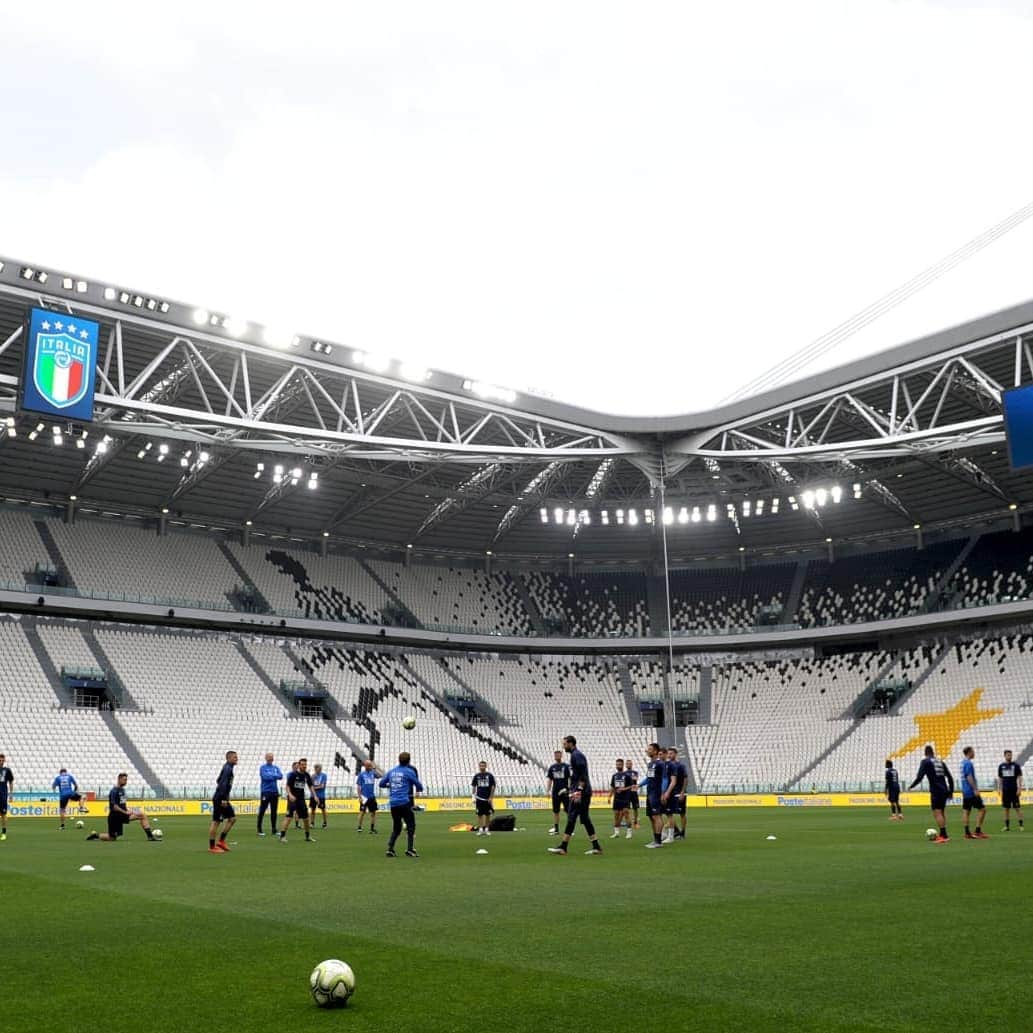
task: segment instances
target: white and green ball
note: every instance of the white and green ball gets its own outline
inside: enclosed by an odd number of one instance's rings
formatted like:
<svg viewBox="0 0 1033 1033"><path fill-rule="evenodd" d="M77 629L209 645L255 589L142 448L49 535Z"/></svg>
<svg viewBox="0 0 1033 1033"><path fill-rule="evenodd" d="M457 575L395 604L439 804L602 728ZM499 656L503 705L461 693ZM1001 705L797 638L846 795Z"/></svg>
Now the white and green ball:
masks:
<svg viewBox="0 0 1033 1033"><path fill-rule="evenodd" d="M310 975L310 988L312 997L318 1007L327 1008L344 1007L355 990L355 976L349 965L337 959L327 959L318 964Z"/></svg>
<svg viewBox="0 0 1033 1033"><path fill-rule="evenodd" d="M416 719L413 715L409 715L404 718L402 722L403 727L408 730L415 728L416 723Z"/></svg>

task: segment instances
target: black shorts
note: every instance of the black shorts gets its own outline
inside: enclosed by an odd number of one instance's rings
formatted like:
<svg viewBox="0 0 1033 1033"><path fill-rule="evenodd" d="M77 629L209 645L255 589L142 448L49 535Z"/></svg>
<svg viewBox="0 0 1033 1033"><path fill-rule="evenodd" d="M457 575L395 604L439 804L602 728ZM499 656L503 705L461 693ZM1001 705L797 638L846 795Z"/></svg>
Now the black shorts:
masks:
<svg viewBox="0 0 1033 1033"><path fill-rule="evenodd" d="M129 820L121 815L116 813L109 813L107 820L107 828L108 834L112 839L116 839L120 837L124 834L125 827Z"/></svg>
<svg viewBox="0 0 1033 1033"><path fill-rule="evenodd" d="M619 812L629 808L629 801L627 796L623 793L619 793L614 795L612 802L612 808L614 812Z"/></svg>
<svg viewBox="0 0 1033 1033"><path fill-rule="evenodd" d="M949 797L942 794L930 794L930 806L932 810L943 810L946 808Z"/></svg>
<svg viewBox="0 0 1033 1033"><path fill-rule="evenodd" d="M899 802L900 792L899 790L895 791L887 792L887 799L891 804L895 804Z"/></svg>
<svg viewBox="0 0 1033 1033"><path fill-rule="evenodd" d="M305 799L300 797L292 801L288 800L287 813L288 817L293 817L298 820L306 820L309 816L309 811Z"/></svg>
<svg viewBox="0 0 1033 1033"><path fill-rule="evenodd" d="M977 794L975 796L963 797L962 805L965 812L969 812L973 809L981 811L986 808L981 795Z"/></svg>
<svg viewBox="0 0 1033 1033"><path fill-rule="evenodd" d="M213 799L212 804L212 820L216 822L220 822L231 819L236 817L234 808L229 801L221 801L217 799Z"/></svg>
<svg viewBox="0 0 1033 1033"><path fill-rule="evenodd" d="M5 793L0 799L0 816L6 816L8 812L8 798Z"/></svg>
<svg viewBox="0 0 1033 1033"><path fill-rule="evenodd" d="M376 797L370 797L364 802L360 802L360 813L376 813L378 810L378 803Z"/></svg>
<svg viewBox="0 0 1033 1033"><path fill-rule="evenodd" d="M481 800L479 799L475 801L476 813L479 816L490 816L493 811L492 801L488 800Z"/></svg>
<svg viewBox="0 0 1033 1033"><path fill-rule="evenodd" d="M646 813L649 818L660 816L663 812L663 806L659 797L647 796L646 807Z"/></svg>
<svg viewBox="0 0 1033 1033"><path fill-rule="evenodd" d="M1001 806L1006 809L1019 809L1021 806L1020 796L1017 790L1006 790L1002 792L1001 801Z"/></svg>
<svg viewBox="0 0 1033 1033"><path fill-rule="evenodd" d="M676 797L672 795L665 806L664 811L665 814L675 816L685 815L686 811L686 803L684 798Z"/></svg>
<svg viewBox="0 0 1033 1033"><path fill-rule="evenodd" d="M633 811L637 812L639 808L639 797L637 792L632 792L630 796L630 806Z"/></svg>
<svg viewBox="0 0 1033 1033"><path fill-rule="evenodd" d="M565 793L561 795L554 793L552 795L552 809L554 813L565 812L569 811L569 794Z"/></svg>

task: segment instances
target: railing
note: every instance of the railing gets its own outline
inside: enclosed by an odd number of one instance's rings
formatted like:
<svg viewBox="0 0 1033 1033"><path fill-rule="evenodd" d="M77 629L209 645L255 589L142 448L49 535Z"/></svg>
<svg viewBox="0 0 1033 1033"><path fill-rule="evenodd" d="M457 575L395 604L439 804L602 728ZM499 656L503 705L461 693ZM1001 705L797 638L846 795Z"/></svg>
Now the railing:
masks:
<svg viewBox="0 0 1033 1033"><path fill-rule="evenodd" d="M254 612L233 606L225 599L203 599L145 595L129 592L109 592L93 589L88 591L59 586L27 585L23 583L0 580L0 590L38 596L60 596L90 600L124 602L175 608L188 608L255 616ZM756 626L733 625L713 628L672 629L672 637L680 639L781 632L844 626L873 622L867 615L852 616L810 624L790 623ZM1028 596L1009 594L977 600L948 600L928 611L918 608L896 616L905 617L936 613L944 613L1033 599L1032 591ZM536 631L525 632L450 624L424 623L425 630L445 635L457 634L515 638L540 637ZM260 615L298 619L311 619L311 615L296 606L272 610ZM600 633L599 637L614 639L642 637L636 632L626 634L607 630ZM375 628L402 626L386 621L364 625ZM363 624L352 617L335 619L340 623ZM335 618L324 617L320 619L333 622Z"/></svg>

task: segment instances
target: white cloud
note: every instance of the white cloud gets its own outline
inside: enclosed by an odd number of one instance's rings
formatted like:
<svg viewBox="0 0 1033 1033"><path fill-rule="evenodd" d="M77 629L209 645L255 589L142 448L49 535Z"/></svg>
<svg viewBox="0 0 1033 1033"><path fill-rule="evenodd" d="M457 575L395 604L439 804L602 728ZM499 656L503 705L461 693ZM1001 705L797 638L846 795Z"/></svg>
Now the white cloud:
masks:
<svg viewBox="0 0 1033 1033"><path fill-rule="evenodd" d="M0 107L8 132L0 145L0 251L510 385L538 385L567 400L609 410L664 412L704 408L1028 200L1025 68L1033 27L1021 8L873 3L718 5L523 4L223 6L216 8L57 4L44 34L28 7L7 11L0 57L13 83ZM1024 257L1033 236L1030 226L967 265L825 360L825 365L1033 296Z"/></svg>

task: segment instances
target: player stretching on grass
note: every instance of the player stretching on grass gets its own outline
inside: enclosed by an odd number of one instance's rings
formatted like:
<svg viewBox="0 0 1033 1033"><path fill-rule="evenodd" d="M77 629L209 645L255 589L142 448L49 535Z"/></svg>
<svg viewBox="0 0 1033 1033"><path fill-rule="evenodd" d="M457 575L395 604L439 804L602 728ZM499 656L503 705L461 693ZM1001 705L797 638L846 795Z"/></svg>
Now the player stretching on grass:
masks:
<svg viewBox="0 0 1033 1033"><path fill-rule="evenodd" d="M128 777L126 773L118 773L116 784L109 792L108 801L107 833L99 833L91 831L86 840L97 840L107 842L116 842L124 833L125 825L138 820L148 840L154 842L160 842L154 838L146 813L141 809L129 809L127 801L126 786Z"/></svg>
<svg viewBox="0 0 1033 1033"><path fill-rule="evenodd" d="M955 787L953 777L943 760L935 756L935 752L931 744L924 747L924 756L914 780L908 788L912 789L919 785L923 779L927 779L930 795L930 804L934 819L937 823L939 834L932 842L939 844L947 843L949 839L945 816L947 801L953 796Z"/></svg>
<svg viewBox="0 0 1033 1033"><path fill-rule="evenodd" d="M894 821L903 821L903 815L899 801L900 791L900 785L899 774L893 764L892 760L887 759L885 763L885 793L890 805L891 813L889 820Z"/></svg>
<svg viewBox="0 0 1033 1033"><path fill-rule="evenodd" d="M234 776L234 768L238 761L237 752L230 750L225 754L225 762L221 769L212 801L212 819L209 830L209 853L224 853L230 850L226 842L227 835L235 823L236 815L230 799Z"/></svg>
<svg viewBox="0 0 1033 1033"><path fill-rule="evenodd" d="M1005 821L1002 832L1010 832L1010 811L1014 807L1018 821L1018 827L1021 832L1024 827L1023 815L1021 808L1021 793L1023 789L1023 776L1022 767L1017 763L1013 762L1013 755L1011 750L1004 750L1004 763L998 766L997 783L1001 799L1001 804L1004 810Z"/></svg>
<svg viewBox="0 0 1033 1033"><path fill-rule="evenodd" d="M986 814L986 808L979 791L973 762L975 754L974 747L968 746L963 749L964 760L961 768L964 820L965 824L963 836L967 839L986 839L990 838L981 830ZM977 812L977 821L975 833L970 832L970 813L974 808Z"/></svg>
<svg viewBox="0 0 1033 1033"><path fill-rule="evenodd" d="M570 805L565 831L558 847L547 848L549 853L566 856L568 844L580 820L591 842L591 848L585 853L591 855L600 855L602 851L590 813L592 793L587 758L577 747L577 742L575 736L569 735L563 739L563 747L570 755L571 778L569 799Z"/></svg>

